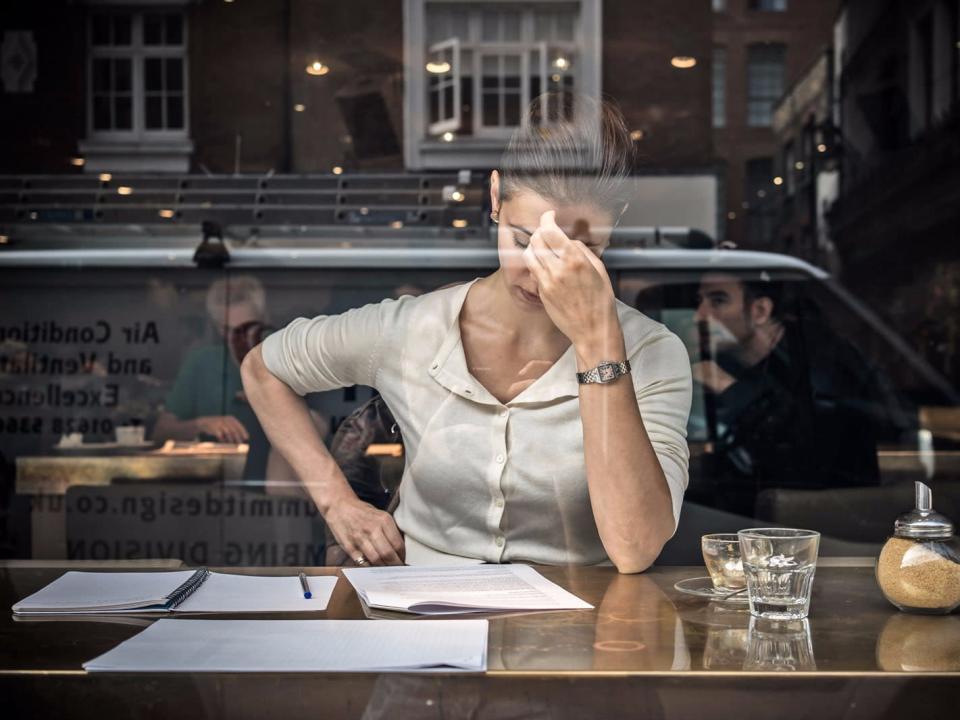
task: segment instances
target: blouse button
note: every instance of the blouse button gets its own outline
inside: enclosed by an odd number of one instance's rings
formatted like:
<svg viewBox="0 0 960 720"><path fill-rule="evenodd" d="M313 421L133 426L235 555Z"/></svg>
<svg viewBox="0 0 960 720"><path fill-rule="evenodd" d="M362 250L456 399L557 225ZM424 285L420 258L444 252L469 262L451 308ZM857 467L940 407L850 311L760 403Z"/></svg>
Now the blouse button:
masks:
<svg viewBox="0 0 960 720"><path fill-rule="evenodd" d="M503 417L507 416L508 412L509 412L508 409L504 408L505 409L501 409L499 413L500 416Z"/></svg>
<svg viewBox="0 0 960 720"><path fill-rule="evenodd" d="M504 544L504 538L502 537L497 537L496 540L496 545L501 548Z"/></svg>
<svg viewBox="0 0 960 720"><path fill-rule="evenodd" d="M501 509L504 505L504 501L502 498L498 498L495 503L496 507Z"/></svg>
<svg viewBox="0 0 960 720"><path fill-rule="evenodd" d="M503 463L505 458L502 454L497 454L499 455L496 455L495 459L497 463Z"/></svg>

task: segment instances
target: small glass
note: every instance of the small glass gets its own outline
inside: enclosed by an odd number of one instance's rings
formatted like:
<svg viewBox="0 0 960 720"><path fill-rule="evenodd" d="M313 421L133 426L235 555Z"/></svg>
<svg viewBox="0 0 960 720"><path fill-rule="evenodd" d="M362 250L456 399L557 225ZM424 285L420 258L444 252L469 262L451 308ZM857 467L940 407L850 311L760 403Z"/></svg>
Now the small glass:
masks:
<svg viewBox="0 0 960 720"><path fill-rule="evenodd" d="M751 617L750 625L747 635L746 657L743 664L743 670L754 671L807 671L816 669L809 624L809 620L773 620L760 617Z"/></svg>
<svg viewBox="0 0 960 720"><path fill-rule="evenodd" d="M816 566L820 534L816 531L784 528L758 528L742 530L738 533L746 580L751 615L776 620L798 620L808 617L812 587Z"/></svg>
<svg viewBox="0 0 960 720"><path fill-rule="evenodd" d="M702 536L701 545L705 565L715 588L719 590L730 591L740 590L745 587L746 582L741 557L741 553L738 535L734 533L716 533Z"/></svg>

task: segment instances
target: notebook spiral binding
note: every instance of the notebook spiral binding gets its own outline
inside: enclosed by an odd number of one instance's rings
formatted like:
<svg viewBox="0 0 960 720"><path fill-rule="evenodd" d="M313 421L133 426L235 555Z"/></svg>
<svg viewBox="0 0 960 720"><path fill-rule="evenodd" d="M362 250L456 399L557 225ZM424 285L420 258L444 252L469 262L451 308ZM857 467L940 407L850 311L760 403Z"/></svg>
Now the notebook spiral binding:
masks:
<svg viewBox="0 0 960 720"><path fill-rule="evenodd" d="M182 584L168 596L167 609L173 609L177 607L199 588L211 573L205 566L197 570Z"/></svg>

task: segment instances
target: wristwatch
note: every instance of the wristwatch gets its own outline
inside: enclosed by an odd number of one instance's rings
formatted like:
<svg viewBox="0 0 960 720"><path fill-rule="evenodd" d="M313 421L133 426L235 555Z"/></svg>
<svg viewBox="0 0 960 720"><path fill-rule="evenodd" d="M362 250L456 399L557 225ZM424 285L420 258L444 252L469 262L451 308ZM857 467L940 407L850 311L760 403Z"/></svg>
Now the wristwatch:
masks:
<svg viewBox="0 0 960 720"><path fill-rule="evenodd" d="M599 383L604 384L609 383L621 376L631 373L631 367L629 361L617 362L604 360L596 367L581 373L576 373L578 384L588 384Z"/></svg>

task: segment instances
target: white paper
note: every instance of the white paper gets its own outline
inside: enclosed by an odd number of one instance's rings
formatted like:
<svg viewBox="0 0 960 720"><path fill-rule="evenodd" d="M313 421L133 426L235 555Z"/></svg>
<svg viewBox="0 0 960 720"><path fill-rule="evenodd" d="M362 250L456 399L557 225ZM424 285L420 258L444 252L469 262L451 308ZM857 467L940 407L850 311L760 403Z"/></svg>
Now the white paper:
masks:
<svg viewBox="0 0 960 720"><path fill-rule="evenodd" d="M440 620L371 622L363 620L207 620L163 619L112 650L84 664L84 669L90 672L337 672L446 670L484 671L486 666L488 624L486 620Z"/></svg>
<svg viewBox="0 0 960 720"><path fill-rule="evenodd" d="M316 611L325 611L337 581L337 576L308 576L308 583L313 598L305 599L298 576L258 576L212 573L201 587L178 606L174 612L182 613L281 612Z"/></svg>
<svg viewBox="0 0 960 720"><path fill-rule="evenodd" d="M144 613L171 612L164 606L167 596L194 575L194 571L154 572L82 572L70 571L41 590L14 605L14 613L23 615ZM275 612L313 612L325 610L337 581L336 576L307 576L312 598L305 600L298 576L256 576L210 573L204 582L172 612L211 613Z"/></svg>
<svg viewBox="0 0 960 720"><path fill-rule="evenodd" d="M194 574L192 570L167 572L68 572L39 591L15 604L12 609L16 613L49 612L90 612L101 613L113 610L125 610L130 613L135 609L163 603L168 595Z"/></svg>
<svg viewBox="0 0 960 720"><path fill-rule="evenodd" d="M528 565L482 565L478 566L349 568L342 571L363 601L371 607L430 615L496 611L588 609L594 607L545 578Z"/></svg>

